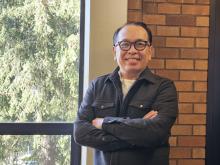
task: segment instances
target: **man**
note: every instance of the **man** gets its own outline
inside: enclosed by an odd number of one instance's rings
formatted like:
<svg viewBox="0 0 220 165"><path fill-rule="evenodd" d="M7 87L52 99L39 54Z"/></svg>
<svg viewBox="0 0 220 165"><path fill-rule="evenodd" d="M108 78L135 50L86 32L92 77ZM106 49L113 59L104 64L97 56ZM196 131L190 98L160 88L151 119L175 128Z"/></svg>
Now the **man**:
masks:
<svg viewBox="0 0 220 165"><path fill-rule="evenodd" d="M78 117L75 123L75 141L79 144L95 148L94 165L169 165L169 148L168 139L170 134L170 130L176 119L178 109L176 89L172 81L158 76L152 73L148 68L148 64L151 59L152 51L152 35L150 30L147 25L141 22L128 23L116 30L113 40L114 44L113 49L118 66L113 73L102 76L92 81L82 102L78 112Z"/></svg>

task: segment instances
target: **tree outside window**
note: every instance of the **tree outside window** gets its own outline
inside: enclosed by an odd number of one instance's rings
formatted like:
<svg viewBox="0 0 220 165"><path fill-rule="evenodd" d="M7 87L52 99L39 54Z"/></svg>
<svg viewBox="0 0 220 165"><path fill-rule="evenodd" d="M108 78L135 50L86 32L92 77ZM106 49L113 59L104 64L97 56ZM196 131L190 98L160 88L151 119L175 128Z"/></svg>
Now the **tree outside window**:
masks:
<svg viewBox="0 0 220 165"><path fill-rule="evenodd" d="M72 122L75 118L78 107L79 66L79 52L80 14L80 0L0 0L0 122L62 122L67 121ZM59 164L69 164L70 154L70 136L48 136L44 135L28 136L0 136L0 164L34 164L46 165Z"/></svg>

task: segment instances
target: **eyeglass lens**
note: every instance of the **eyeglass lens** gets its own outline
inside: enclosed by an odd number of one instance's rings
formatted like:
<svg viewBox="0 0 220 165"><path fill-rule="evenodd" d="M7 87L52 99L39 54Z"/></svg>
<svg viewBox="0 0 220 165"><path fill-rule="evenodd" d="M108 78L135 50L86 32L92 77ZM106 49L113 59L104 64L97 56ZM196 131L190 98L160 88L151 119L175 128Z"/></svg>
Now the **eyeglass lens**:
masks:
<svg viewBox="0 0 220 165"><path fill-rule="evenodd" d="M148 41L138 41L132 42L126 41L122 41L118 43L121 49L126 51L130 49L133 43L135 49L141 51L139 50L144 50L148 44Z"/></svg>

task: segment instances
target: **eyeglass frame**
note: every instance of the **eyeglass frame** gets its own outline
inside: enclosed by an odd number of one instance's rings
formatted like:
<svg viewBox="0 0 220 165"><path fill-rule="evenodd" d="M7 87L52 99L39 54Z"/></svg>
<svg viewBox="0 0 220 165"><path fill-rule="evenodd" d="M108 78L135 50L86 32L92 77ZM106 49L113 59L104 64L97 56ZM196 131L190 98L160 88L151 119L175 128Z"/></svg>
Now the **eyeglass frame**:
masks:
<svg viewBox="0 0 220 165"><path fill-rule="evenodd" d="M137 51L141 51L145 49L148 45L149 48L151 45L152 44L148 41L142 40L137 40L133 42L131 42L127 40L121 40L123 41L118 41L117 43L113 45L114 47L119 46L121 50L126 51L130 50L132 45L134 45L134 47ZM144 48L142 49L137 49L135 45L137 42L144 42L145 44ZM122 49L120 45L122 42L126 42L130 44L129 48L127 49Z"/></svg>

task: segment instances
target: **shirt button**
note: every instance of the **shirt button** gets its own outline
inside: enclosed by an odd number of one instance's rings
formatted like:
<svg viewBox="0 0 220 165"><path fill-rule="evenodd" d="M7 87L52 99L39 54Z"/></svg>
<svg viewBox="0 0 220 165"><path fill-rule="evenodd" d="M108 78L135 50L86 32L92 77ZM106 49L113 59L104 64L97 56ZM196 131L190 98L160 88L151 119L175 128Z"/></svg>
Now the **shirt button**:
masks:
<svg viewBox="0 0 220 165"><path fill-rule="evenodd" d="M143 108L143 105L141 103L140 108Z"/></svg>

